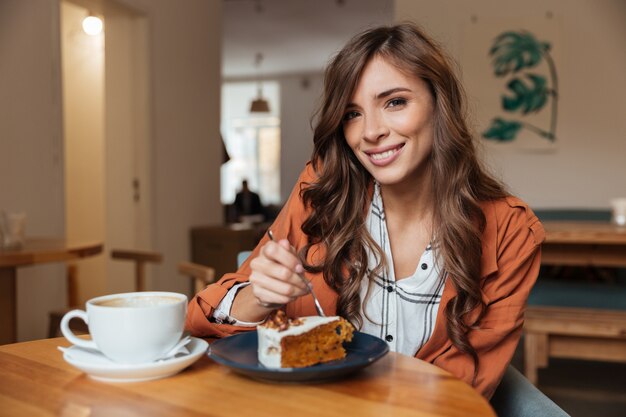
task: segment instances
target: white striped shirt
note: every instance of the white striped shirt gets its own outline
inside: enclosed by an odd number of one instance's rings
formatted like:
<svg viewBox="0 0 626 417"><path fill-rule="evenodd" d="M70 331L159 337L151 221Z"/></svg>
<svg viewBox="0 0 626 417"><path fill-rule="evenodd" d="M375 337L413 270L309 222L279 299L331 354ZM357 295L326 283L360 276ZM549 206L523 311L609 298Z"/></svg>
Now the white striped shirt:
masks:
<svg viewBox="0 0 626 417"><path fill-rule="evenodd" d="M376 182L373 197L367 219L367 227L370 234L383 250L386 256L387 270L381 272L382 275L372 275L372 280L363 280L360 293L361 297L363 325L360 331L380 337L388 342L391 350L413 356L429 339L433 331L444 285L444 278L436 261L430 244L421 256L418 266L412 276L396 280L393 267L393 261L386 223L382 198L378 184ZM371 274L377 263L374 255L370 252L368 256L369 261L368 270ZM372 287L366 299L369 284Z"/></svg>

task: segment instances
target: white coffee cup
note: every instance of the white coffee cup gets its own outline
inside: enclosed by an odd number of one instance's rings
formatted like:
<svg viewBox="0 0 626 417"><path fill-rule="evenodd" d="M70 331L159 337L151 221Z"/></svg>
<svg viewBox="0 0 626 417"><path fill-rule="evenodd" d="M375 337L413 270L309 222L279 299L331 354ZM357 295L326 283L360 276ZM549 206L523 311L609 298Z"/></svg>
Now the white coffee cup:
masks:
<svg viewBox="0 0 626 417"><path fill-rule="evenodd" d="M149 363L161 358L173 348L182 336L187 308L187 297L183 294L168 292L137 292L108 295L94 298L86 302L86 310L73 310L65 314L61 322L63 336L76 346L98 350L107 357L115 362L127 364ZM92 340L87 340L76 337L69 327L69 321L73 318L79 318L87 323Z"/></svg>

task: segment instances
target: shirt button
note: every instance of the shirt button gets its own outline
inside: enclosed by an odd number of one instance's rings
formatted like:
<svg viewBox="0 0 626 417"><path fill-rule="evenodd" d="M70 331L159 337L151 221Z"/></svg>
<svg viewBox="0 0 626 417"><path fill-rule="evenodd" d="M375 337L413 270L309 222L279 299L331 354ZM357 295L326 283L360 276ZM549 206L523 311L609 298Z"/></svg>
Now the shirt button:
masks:
<svg viewBox="0 0 626 417"><path fill-rule="evenodd" d="M391 335L387 335L385 338L386 341L388 342L392 342L393 340L393 336Z"/></svg>
<svg viewBox="0 0 626 417"><path fill-rule="evenodd" d="M387 285L387 290L389 293L393 292L393 287L394 286L390 285L388 287Z"/></svg>
<svg viewBox="0 0 626 417"><path fill-rule="evenodd" d="M423 263L422 262L421 267L422 270L426 270L428 267L429 266L425 263Z"/></svg>

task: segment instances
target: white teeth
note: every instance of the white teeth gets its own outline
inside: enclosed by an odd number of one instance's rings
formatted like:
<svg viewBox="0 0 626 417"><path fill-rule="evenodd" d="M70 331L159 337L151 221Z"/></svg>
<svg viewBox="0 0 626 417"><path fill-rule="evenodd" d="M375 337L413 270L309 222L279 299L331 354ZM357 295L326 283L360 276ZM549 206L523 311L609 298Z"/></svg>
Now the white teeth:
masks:
<svg viewBox="0 0 626 417"><path fill-rule="evenodd" d="M395 150L389 150L384 152L370 155L372 159L377 160L379 160L384 159L390 157L394 152L395 154Z"/></svg>

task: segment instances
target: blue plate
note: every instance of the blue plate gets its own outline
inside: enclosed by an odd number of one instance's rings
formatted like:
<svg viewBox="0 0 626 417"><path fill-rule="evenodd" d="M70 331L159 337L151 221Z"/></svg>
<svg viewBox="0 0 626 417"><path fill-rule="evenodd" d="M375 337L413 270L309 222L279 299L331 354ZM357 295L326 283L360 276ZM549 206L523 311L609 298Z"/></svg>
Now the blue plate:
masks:
<svg viewBox="0 0 626 417"><path fill-rule="evenodd" d="M257 350L258 348L257 331L251 331L221 339L211 343L207 354L210 358L240 374L259 380L277 382L321 382L342 377L366 367L382 357L390 350L387 343L380 338L356 331L354 332L352 341L345 345L347 355L343 359L303 368L284 368L274 369L266 368L258 362Z"/></svg>

